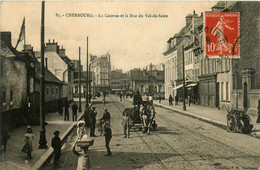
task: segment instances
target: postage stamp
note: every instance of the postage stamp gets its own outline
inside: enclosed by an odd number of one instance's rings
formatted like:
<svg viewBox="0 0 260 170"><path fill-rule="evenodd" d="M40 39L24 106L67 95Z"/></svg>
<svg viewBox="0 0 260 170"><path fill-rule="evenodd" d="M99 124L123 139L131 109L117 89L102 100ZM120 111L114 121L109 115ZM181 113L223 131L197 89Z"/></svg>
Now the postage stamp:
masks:
<svg viewBox="0 0 260 170"><path fill-rule="evenodd" d="M212 58L226 57L231 58L238 58L240 57L239 38L239 13L237 12L228 12L226 13L205 13L204 23L205 33L205 56Z"/></svg>

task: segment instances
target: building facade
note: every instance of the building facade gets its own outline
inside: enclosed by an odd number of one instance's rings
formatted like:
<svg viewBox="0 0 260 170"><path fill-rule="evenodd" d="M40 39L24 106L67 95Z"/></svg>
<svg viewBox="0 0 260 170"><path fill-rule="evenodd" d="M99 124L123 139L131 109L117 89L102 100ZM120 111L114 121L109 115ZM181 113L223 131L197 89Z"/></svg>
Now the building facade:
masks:
<svg viewBox="0 0 260 170"><path fill-rule="evenodd" d="M233 1L223 2L219 1L208 12L240 12L240 37L239 41L240 45L240 58L238 59L226 58L228 57L210 58L205 56L206 40L203 22L203 12L199 17L194 11L193 15L189 14L186 18L186 26L177 34L167 42L169 47L167 51L163 53L165 58L165 68L166 72L165 77L165 95L168 96L170 94L174 96L176 87L178 92L182 97L182 84L183 78L181 57L184 56L185 72L185 78L186 82L185 86L187 93L185 96L189 95L193 96L193 102L208 107L214 107L222 109L226 108L229 109L234 108L238 102L239 109L244 109L250 111L248 112L256 113L260 97L259 94L260 71L258 66L260 61L259 52L260 50L259 45L260 38L259 32L260 28L258 22L260 15L259 8L259 3L253 2L239 2ZM172 64L176 55L177 52L177 61L174 70L177 70L177 74L172 71ZM183 55L181 55L182 51L179 47L183 45L184 49ZM174 40L177 35L181 36L181 38ZM253 18L254 21L249 21L248 18Z"/></svg>
<svg viewBox="0 0 260 170"><path fill-rule="evenodd" d="M110 80L111 74L111 69L110 54L107 53L106 55L102 55L101 57L90 55L90 69L92 73L93 71L93 81L94 93L97 94L101 92L110 92L111 90L111 84Z"/></svg>
<svg viewBox="0 0 260 170"><path fill-rule="evenodd" d="M160 96L163 98L164 98L164 71L154 70L147 71L147 70L134 69L129 71L129 87L131 91L135 92L139 91L142 95L152 95L156 98Z"/></svg>

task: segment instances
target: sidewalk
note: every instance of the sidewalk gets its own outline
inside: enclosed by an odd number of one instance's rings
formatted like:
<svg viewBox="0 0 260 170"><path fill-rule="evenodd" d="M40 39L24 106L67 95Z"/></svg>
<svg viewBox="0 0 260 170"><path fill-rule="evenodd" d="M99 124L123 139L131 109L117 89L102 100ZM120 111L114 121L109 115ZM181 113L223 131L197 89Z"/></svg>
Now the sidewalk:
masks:
<svg viewBox="0 0 260 170"><path fill-rule="evenodd" d="M226 129L226 124L227 118L226 120L227 112L228 111L223 110L219 110L216 108L205 107L203 106L190 104L192 105L190 106L189 107L187 103L186 106L186 111L183 111L183 103L179 103L179 105L173 105L169 106L168 101L164 100L162 100L160 104L157 99L156 101L153 101L155 105L166 108L172 110L181 114L187 115L201 120L215 125L224 128L222 129ZM260 124L256 124L257 116L258 115L250 115L250 117L254 126L250 135L259 139L260 137Z"/></svg>
<svg viewBox="0 0 260 170"><path fill-rule="evenodd" d="M54 137L53 132L59 129L60 133L60 137L62 141L65 138L73 128L77 121L72 121L72 111L70 106L69 113L69 117L70 121L64 121L64 113L61 117L58 112L46 114L45 119L48 124L45 126L46 130L46 137L48 149L38 149L39 143L38 145L40 133L40 125L32 125L33 132L35 136L33 147L33 151L32 153L33 159L29 160L26 160L26 153L20 152L24 144L24 135L26 132L27 127L23 126L15 129L10 132L11 137L8 141L7 146L7 151L0 153L1 155L0 165L0 169L7 170L11 170L15 169L18 170L25 169L23 170L34 169L38 169L49 157L52 154L53 150L51 147L51 139ZM78 119L80 119L84 112L84 107L85 103L82 102L82 113L77 114Z"/></svg>

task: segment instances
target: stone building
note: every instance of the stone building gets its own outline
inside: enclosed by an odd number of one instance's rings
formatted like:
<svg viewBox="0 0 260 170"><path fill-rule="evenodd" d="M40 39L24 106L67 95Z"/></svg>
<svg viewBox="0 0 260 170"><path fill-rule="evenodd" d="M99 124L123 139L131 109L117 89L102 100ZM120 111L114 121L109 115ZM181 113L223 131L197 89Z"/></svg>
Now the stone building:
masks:
<svg viewBox="0 0 260 170"><path fill-rule="evenodd" d="M221 2L222 1L216 3L207 13L214 12L240 12L240 35L239 39L240 49L240 58L238 59L222 57L218 58L208 58L205 54L206 45L204 28L202 23L203 19L203 13L200 17L194 13L186 16L186 26L182 29L185 33L181 34L181 38L177 39L177 34L167 42L170 48L164 53L165 59L165 95L168 96L170 94L175 95L175 88L180 88L184 85L177 83L182 81L182 63L179 54L183 51L177 47L182 40L184 46L185 66L185 75L187 92L186 96L193 93L198 97L193 101L204 106L213 107L224 109L225 108L229 109L234 108L238 102L239 109L244 109L254 113L256 112L260 94L259 88L260 80L260 71L259 67L260 61L259 53L260 40L259 33L260 27L258 23L260 16L260 4L256 2L239 2L233 1ZM252 20L247 19L252 17Z"/></svg>
<svg viewBox="0 0 260 170"><path fill-rule="evenodd" d="M90 55L90 69L92 73L93 71L93 81L94 93L97 94L101 92L110 92L111 90L111 84L110 80L111 74L111 69L110 54L107 53L106 55L102 55L101 57L93 56L95 55Z"/></svg>
<svg viewBox="0 0 260 170"><path fill-rule="evenodd" d="M11 32L1 32L1 48L0 52L1 58L0 62L1 66L0 73L0 91L1 95L0 102L1 119L9 128L13 128L25 124L38 124L40 120L39 114L40 90L40 63L36 59L34 55L33 48L29 45L24 46L26 49L20 52L13 48L11 44ZM50 71L45 68L45 95L46 113L54 111L57 111L57 104L61 94L60 90L64 82L59 81Z"/></svg>
<svg viewBox="0 0 260 170"><path fill-rule="evenodd" d="M129 89L129 81L128 76L125 72L124 74L121 69L115 69L117 70L112 70L111 73L111 90L113 94L119 94L117 93L121 92L125 94Z"/></svg>
<svg viewBox="0 0 260 170"><path fill-rule="evenodd" d="M151 95L151 94L156 98L160 95L163 99L164 97L164 71L154 70L146 71L148 70L142 70L135 68L137 69L130 70L129 75L129 86L130 90L134 92L138 91L143 95Z"/></svg>
<svg viewBox="0 0 260 170"><path fill-rule="evenodd" d="M62 98L65 97L67 97L69 101L73 99L73 92L72 94L73 87L73 72L74 70L73 65L69 58L67 57L65 53L65 49L61 48L55 40L54 39L51 43L49 39L49 41L45 47L45 51L46 67L61 81L65 82L65 84L62 88L62 94L63 94ZM40 54L39 51L36 55L37 59L40 60Z"/></svg>
<svg viewBox="0 0 260 170"><path fill-rule="evenodd" d="M86 98L86 94L87 90L86 91L87 84L87 82L89 87L90 85L90 91L91 95L96 95L92 92L94 92L94 88L92 78L93 80L93 74L94 73L90 72L88 78L90 81L90 83L87 79L87 71L83 71L83 67L82 65L80 66L81 72L81 91L79 88L79 60L71 60L74 66L73 86L73 96L74 98L78 98L79 96L79 92L81 92L81 96L82 98Z"/></svg>

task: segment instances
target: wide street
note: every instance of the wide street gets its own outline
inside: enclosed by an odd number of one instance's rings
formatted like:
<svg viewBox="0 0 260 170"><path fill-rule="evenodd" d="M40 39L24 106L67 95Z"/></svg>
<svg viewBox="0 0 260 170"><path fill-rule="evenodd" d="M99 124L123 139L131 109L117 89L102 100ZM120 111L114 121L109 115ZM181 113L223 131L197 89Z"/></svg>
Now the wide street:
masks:
<svg viewBox="0 0 260 170"><path fill-rule="evenodd" d="M121 102L115 96L109 96L106 106L111 114L111 124L113 136L110 144L112 152L112 157L104 156L106 152L104 137L100 135L96 129L96 136L93 147L91 146L89 152L91 169L230 169L234 168L239 169L255 169L259 168L260 156L260 150L258 149L260 145L259 139L249 136L237 133L230 133L220 128L205 122L182 115L162 108L156 107L156 119L158 127L155 131L151 131L150 135L144 134L140 131L136 129L131 130L130 138L123 138L122 111L128 107L133 107L131 102L125 99ZM69 135L62 149L62 155L60 161L60 169L77 169L77 156L72 153L72 146L76 139L76 129ZM96 104L98 114L97 119L101 118L103 113L103 104ZM53 169L53 157L40 169Z"/></svg>

